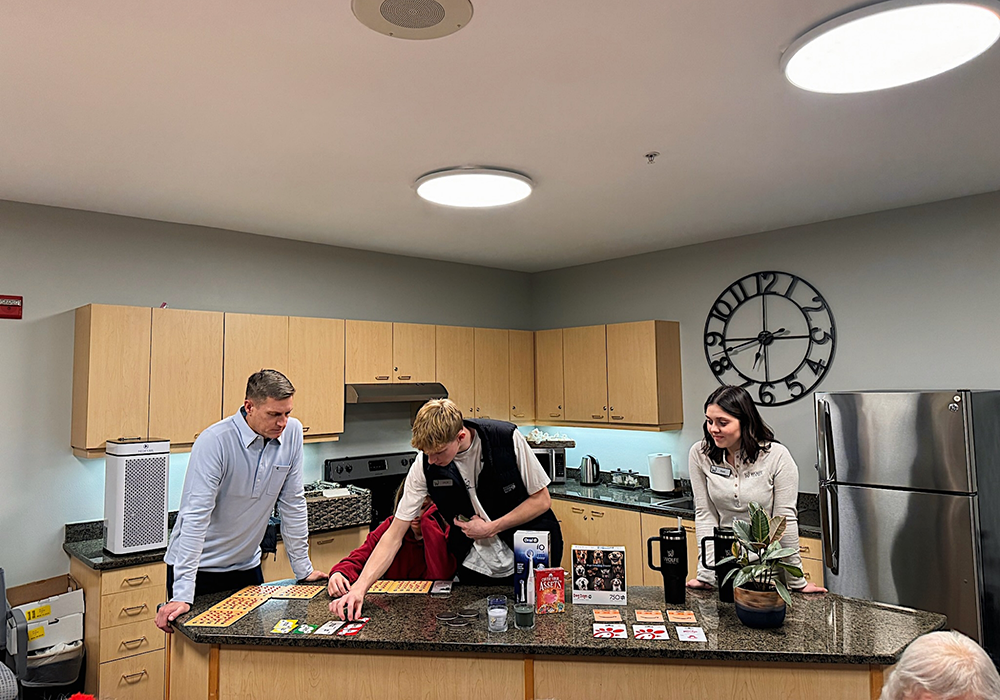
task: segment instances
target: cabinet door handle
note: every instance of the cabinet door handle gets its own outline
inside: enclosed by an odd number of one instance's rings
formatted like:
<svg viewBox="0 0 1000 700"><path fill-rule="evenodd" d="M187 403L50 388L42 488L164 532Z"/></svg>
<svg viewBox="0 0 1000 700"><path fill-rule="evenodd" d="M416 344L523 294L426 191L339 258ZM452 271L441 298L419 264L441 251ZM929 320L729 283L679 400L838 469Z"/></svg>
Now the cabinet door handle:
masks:
<svg viewBox="0 0 1000 700"><path fill-rule="evenodd" d="M597 419L603 419L605 415L601 414L592 414L592 418Z"/></svg>
<svg viewBox="0 0 1000 700"><path fill-rule="evenodd" d="M332 543L336 540L335 536L325 540L319 540L315 543L318 547L318 545L323 545Z"/></svg>
<svg viewBox="0 0 1000 700"><path fill-rule="evenodd" d="M810 572L806 571L803 572L804 577L806 580L810 580L811 579L811 575Z"/></svg>
<svg viewBox="0 0 1000 700"><path fill-rule="evenodd" d="M133 440L140 440L144 439L140 436L119 436L118 440L120 441Z"/></svg>
<svg viewBox="0 0 1000 700"><path fill-rule="evenodd" d="M606 411L608 410L608 406L606 405L601 408Z"/></svg>
<svg viewBox="0 0 1000 700"><path fill-rule="evenodd" d="M123 613L128 616L135 616L139 614L144 610L147 609L147 605L144 603L138 606L125 607L121 608Z"/></svg>
<svg viewBox="0 0 1000 700"><path fill-rule="evenodd" d="M200 436L200 432L196 432L193 437L196 439Z"/></svg>
<svg viewBox="0 0 1000 700"><path fill-rule="evenodd" d="M574 513L581 514L585 513L583 508L575 507L571 507L571 511Z"/></svg>
<svg viewBox="0 0 1000 700"><path fill-rule="evenodd" d="M591 510L591 516L594 517L604 517L605 513L601 511Z"/></svg>
<svg viewBox="0 0 1000 700"><path fill-rule="evenodd" d="M137 673L122 675L122 680L129 684L133 684L137 683L142 680L142 676L148 675L145 669Z"/></svg>
<svg viewBox="0 0 1000 700"><path fill-rule="evenodd" d="M123 640L120 645L125 648L131 650L137 648L147 641L147 639L144 635L142 638L131 640Z"/></svg>
<svg viewBox="0 0 1000 700"><path fill-rule="evenodd" d="M309 431L311 426L303 426L303 432L306 433Z"/></svg>
<svg viewBox="0 0 1000 700"><path fill-rule="evenodd" d="M617 415L619 416L613 415L611 417L612 420L623 420L624 418L623 416Z"/></svg>
<svg viewBox="0 0 1000 700"><path fill-rule="evenodd" d="M411 379L411 375L400 375L399 374L398 379L403 380L409 380Z"/></svg>
<svg viewBox="0 0 1000 700"><path fill-rule="evenodd" d="M375 379L378 381L385 381L389 380L389 376L387 375L376 375Z"/></svg>
<svg viewBox="0 0 1000 700"><path fill-rule="evenodd" d="M561 417L561 413L554 413L550 412L550 417Z"/></svg>
<svg viewBox="0 0 1000 700"><path fill-rule="evenodd" d="M518 418L523 418L525 414L521 413L521 414L516 413L512 413L513 417Z"/></svg>
<svg viewBox="0 0 1000 700"><path fill-rule="evenodd" d="M811 547L807 546L800 545L799 550L802 553L808 553L810 552L810 548Z"/></svg>
<svg viewBox="0 0 1000 700"><path fill-rule="evenodd" d="M148 575L142 575L144 576L134 577L124 579L123 583L129 586L136 586L140 585L145 581L150 580Z"/></svg>

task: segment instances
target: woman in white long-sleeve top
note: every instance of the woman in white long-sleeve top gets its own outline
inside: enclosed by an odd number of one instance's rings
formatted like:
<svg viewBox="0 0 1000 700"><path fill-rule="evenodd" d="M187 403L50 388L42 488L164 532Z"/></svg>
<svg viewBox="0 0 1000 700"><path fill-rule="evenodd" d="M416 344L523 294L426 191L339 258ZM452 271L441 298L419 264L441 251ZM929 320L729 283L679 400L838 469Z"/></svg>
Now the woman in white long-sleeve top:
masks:
<svg viewBox="0 0 1000 700"><path fill-rule="evenodd" d="M731 527L734 519L748 519L748 503L756 502L771 516L785 516L787 527L781 539L782 546L799 551L799 541L797 515L798 469L788 450L774 440L774 435L764 422L746 389L735 386L722 386L710 395L705 405L704 439L694 444L689 452L689 470L694 498L697 541L713 536L715 526ZM715 573L699 561L697 578L687 582L690 588L710 588L716 585ZM786 574L786 586L804 593L826 592L825 588ZM787 564L802 567L798 553L785 558ZM711 552L711 538L706 549Z"/></svg>

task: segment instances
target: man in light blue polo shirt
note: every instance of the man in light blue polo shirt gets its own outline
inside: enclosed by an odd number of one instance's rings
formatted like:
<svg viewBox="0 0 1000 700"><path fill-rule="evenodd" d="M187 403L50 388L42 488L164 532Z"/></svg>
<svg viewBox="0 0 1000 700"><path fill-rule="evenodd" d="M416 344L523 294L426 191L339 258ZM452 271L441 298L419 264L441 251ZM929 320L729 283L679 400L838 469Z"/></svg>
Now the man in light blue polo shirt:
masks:
<svg viewBox="0 0 1000 700"><path fill-rule="evenodd" d="M295 389L284 375L274 370L261 370L248 378L245 402L240 412L209 427L195 441L188 464L178 516L166 551L168 603L159 606L155 624L170 633L172 620L189 610L195 596L263 583L260 544L276 503L282 520L281 533L294 574L299 580L313 581L327 578L326 573L314 570L308 554L307 514L303 486L303 430L300 421L290 417Z"/></svg>

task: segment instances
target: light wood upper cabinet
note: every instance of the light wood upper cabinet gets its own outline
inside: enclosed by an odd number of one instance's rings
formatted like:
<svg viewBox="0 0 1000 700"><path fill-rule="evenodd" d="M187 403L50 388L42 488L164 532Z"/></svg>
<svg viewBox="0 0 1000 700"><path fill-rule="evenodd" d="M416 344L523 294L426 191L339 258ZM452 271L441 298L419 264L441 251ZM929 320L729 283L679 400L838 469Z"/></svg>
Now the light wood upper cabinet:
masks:
<svg viewBox="0 0 1000 700"><path fill-rule="evenodd" d="M250 375L262 369L274 369L288 375L288 317L225 313L223 388L223 416L234 414L244 403L247 380Z"/></svg>
<svg viewBox="0 0 1000 700"><path fill-rule="evenodd" d="M667 321L644 321L631 323L606 325L609 417L612 423L667 426L679 429L683 421L679 346L679 323Z"/></svg>
<svg viewBox="0 0 1000 700"><path fill-rule="evenodd" d="M497 420L507 420L509 416L510 375L509 370L509 342L507 330L474 328L475 346L475 384L476 418L491 418Z"/></svg>
<svg viewBox="0 0 1000 700"><path fill-rule="evenodd" d="M205 428L222 419L224 317L224 313L163 308L153 308L150 355L149 425L148 436L167 438L172 445L190 445Z"/></svg>
<svg viewBox="0 0 1000 700"><path fill-rule="evenodd" d="M436 374L436 339L435 326L422 324L392 323L393 383L435 382Z"/></svg>
<svg viewBox="0 0 1000 700"><path fill-rule="evenodd" d="M605 423L609 422L608 411L608 384L606 338L605 325L563 329L563 363L565 420L569 421Z"/></svg>
<svg viewBox="0 0 1000 700"><path fill-rule="evenodd" d="M475 418L476 383L475 360L475 333L472 327L444 326L436 326L436 381L444 385L448 392L449 397L461 410L464 418Z"/></svg>
<svg viewBox="0 0 1000 700"><path fill-rule="evenodd" d="M344 431L344 374L345 322L339 319L288 317L288 377L296 388L293 415L302 422L306 440L319 436L338 434Z"/></svg>
<svg viewBox="0 0 1000 700"><path fill-rule="evenodd" d="M534 334L530 331L508 330L509 350L510 403L509 420L516 423L529 423L535 421L534 350Z"/></svg>
<svg viewBox="0 0 1000 700"><path fill-rule="evenodd" d="M358 383L391 383L393 374L393 331L391 322L383 322L347 320L345 326L345 382L349 384Z"/></svg>
<svg viewBox="0 0 1000 700"><path fill-rule="evenodd" d="M554 329L535 332L535 372L536 394L536 412L538 420L542 421L554 419L564 420L563 401L563 329Z"/></svg>
<svg viewBox="0 0 1000 700"><path fill-rule="evenodd" d="M78 456L96 456L103 451L107 440L125 437L148 437L151 308L102 305L89 305L76 309L71 444Z"/></svg>

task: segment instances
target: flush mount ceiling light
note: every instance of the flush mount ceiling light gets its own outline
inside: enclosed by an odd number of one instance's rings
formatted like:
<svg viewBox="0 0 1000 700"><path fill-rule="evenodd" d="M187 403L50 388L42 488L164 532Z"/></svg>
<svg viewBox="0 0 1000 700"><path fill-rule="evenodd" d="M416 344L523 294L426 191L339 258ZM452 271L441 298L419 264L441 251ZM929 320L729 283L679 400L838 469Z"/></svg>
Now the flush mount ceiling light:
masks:
<svg viewBox="0 0 1000 700"><path fill-rule="evenodd" d="M414 184L417 194L422 198L431 202L448 206L472 208L490 207L513 203L525 199L531 193L533 186L531 179L524 175L513 171L492 168L474 167L462 167L441 170L428 173L418 178Z"/></svg>
<svg viewBox="0 0 1000 700"><path fill-rule="evenodd" d="M971 60L991 47L1000 36L1000 2L993 0L944 1L940 0L891 0L846 13L811 30L795 41L782 56L781 67L788 80L799 88L815 92L841 94L873 91L911 83L937 75Z"/></svg>

